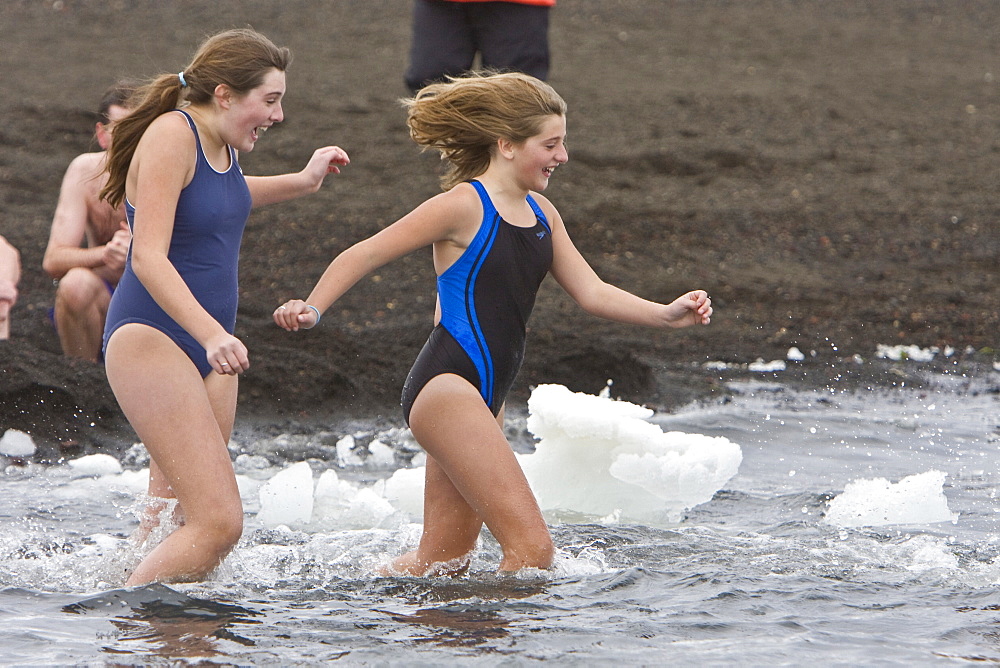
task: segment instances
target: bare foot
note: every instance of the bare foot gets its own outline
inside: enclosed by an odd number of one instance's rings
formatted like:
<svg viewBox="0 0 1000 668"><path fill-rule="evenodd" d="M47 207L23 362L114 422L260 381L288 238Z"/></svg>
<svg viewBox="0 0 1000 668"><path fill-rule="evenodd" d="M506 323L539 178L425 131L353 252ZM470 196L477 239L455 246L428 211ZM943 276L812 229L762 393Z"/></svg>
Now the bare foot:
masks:
<svg viewBox="0 0 1000 668"><path fill-rule="evenodd" d="M384 577L457 577L466 573L469 569L471 562L471 553L446 561L428 562L418 556L418 550L413 550L387 563L380 566L374 570L376 575Z"/></svg>

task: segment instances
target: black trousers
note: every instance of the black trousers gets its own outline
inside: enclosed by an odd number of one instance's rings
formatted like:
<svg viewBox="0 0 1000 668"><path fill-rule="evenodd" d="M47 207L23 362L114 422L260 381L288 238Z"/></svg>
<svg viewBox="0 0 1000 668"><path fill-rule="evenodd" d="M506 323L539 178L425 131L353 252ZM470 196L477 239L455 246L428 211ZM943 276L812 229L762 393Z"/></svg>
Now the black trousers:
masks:
<svg viewBox="0 0 1000 668"><path fill-rule="evenodd" d="M548 76L550 58L548 41L549 7L501 1L464 3L445 0L414 0L410 60L404 79L412 94L429 83L466 72L473 68L476 55L480 57L479 68L523 72L543 80Z"/></svg>

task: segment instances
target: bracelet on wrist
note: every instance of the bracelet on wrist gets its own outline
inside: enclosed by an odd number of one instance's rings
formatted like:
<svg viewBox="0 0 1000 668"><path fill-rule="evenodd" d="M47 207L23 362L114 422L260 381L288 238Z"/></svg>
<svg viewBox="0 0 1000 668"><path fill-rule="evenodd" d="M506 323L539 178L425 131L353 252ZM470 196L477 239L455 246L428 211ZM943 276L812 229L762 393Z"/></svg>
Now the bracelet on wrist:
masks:
<svg viewBox="0 0 1000 668"><path fill-rule="evenodd" d="M313 310L316 315L316 321L313 326L314 327L319 324L321 318L321 314L319 310L315 306L311 305L307 305L307 308Z"/></svg>

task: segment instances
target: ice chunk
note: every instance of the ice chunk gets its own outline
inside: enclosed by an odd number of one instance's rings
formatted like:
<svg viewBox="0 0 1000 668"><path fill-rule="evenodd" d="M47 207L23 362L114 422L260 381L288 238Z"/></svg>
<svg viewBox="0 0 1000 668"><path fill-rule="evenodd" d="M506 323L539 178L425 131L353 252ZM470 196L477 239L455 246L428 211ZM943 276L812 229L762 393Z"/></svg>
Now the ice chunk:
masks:
<svg viewBox="0 0 1000 668"><path fill-rule="evenodd" d="M14 429L8 429L0 439L0 454L12 457L25 457L33 455L37 449L31 436L25 432Z"/></svg>
<svg viewBox="0 0 1000 668"><path fill-rule="evenodd" d="M293 526L307 524L311 521L314 503L312 470L308 462L298 462L277 473L260 488L259 493L260 509L256 518L264 525L271 527L281 525Z"/></svg>
<svg viewBox="0 0 1000 668"><path fill-rule="evenodd" d="M119 461L115 458L106 454L94 454L81 457L68 462L69 466L73 469L75 473L82 475L91 476L116 475L121 473L123 469Z"/></svg>
<svg viewBox="0 0 1000 668"><path fill-rule="evenodd" d="M843 492L830 501L824 520L828 523L843 527L865 527L901 524L923 524L949 521L956 522L959 514L950 512L943 490L943 484L946 476L944 472L933 470L906 477L897 483L881 478L855 480L847 484Z"/></svg>
<svg viewBox="0 0 1000 668"><path fill-rule="evenodd" d="M685 510L710 500L737 472L742 459L741 447L724 438L678 432L665 432L645 420L654 414L650 409L626 402L573 392L560 385L541 385L534 390L529 400L528 430L539 439L534 453L518 456L543 511L578 513L598 518L613 515L623 521L638 521L650 523L679 522Z"/></svg>

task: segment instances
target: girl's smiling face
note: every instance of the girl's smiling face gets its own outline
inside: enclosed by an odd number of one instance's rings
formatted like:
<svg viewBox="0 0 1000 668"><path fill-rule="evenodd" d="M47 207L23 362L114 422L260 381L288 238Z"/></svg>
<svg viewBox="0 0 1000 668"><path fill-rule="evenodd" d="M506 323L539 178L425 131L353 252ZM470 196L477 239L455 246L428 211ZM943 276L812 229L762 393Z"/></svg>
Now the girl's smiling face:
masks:
<svg viewBox="0 0 1000 668"><path fill-rule="evenodd" d="M252 150L257 140L270 126L283 120L283 112L281 103L286 87L285 72L272 67L265 76L261 84L243 95L235 95L231 98L230 113L232 135L226 142L238 151L245 152Z"/></svg>
<svg viewBox="0 0 1000 668"><path fill-rule="evenodd" d="M544 120L538 133L524 141L517 152L518 172L528 189L540 192L547 187L549 179L556 167L569 161L566 143L566 117L561 115L551 115Z"/></svg>

